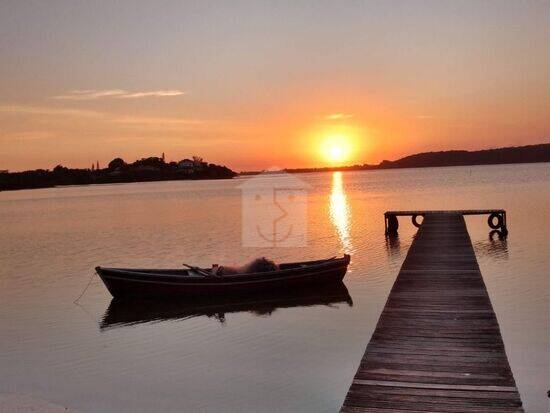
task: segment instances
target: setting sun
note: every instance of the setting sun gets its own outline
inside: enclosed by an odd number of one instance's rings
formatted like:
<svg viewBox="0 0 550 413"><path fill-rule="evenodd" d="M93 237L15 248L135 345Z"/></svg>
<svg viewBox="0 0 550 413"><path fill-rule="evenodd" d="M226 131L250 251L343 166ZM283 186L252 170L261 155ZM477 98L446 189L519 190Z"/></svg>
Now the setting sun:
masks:
<svg viewBox="0 0 550 413"><path fill-rule="evenodd" d="M304 141L310 149L311 156L318 162L326 166L342 166L360 162L364 163L365 151L370 146L365 139L368 135L366 128L362 127L359 119L350 120L353 115L350 114L344 115L339 114L337 120L333 115L321 122L304 131L303 135L306 137Z"/></svg>
<svg viewBox="0 0 550 413"><path fill-rule="evenodd" d="M352 154L352 143L350 137L342 134L338 134L334 135L330 135L326 136L322 142L320 150L321 150L321 154L324 159L332 163L340 163L344 162L349 161Z"/></svg>
<svg viewBox="0 0 550 413"><path fill-rule="evenodd" d="M351 149L350 140L348 136L342 135L329 135L324 140L321 148L322 154L325 159L330 162L336 163L343 162L349 160Z"/></svg>

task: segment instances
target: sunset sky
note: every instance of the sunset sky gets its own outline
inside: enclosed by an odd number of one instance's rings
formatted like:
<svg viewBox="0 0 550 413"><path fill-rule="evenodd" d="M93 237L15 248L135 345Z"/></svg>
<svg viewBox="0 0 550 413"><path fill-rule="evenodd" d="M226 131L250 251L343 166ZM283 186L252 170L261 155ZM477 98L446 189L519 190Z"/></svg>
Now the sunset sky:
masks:
<svg viewBox="0 0 550 413"><path fill-rule="evenodd" d="M72 167L88 167L98 159L102 166L118 155L128 161L165 152L168 161L196 155L239 171L272 167L305 167L335 164L374 163L425 150L471 149L550 142L550 2L538 1L284 1L195 1L0 1L0 169L17 170L54 167L58 163Z"/></svg>

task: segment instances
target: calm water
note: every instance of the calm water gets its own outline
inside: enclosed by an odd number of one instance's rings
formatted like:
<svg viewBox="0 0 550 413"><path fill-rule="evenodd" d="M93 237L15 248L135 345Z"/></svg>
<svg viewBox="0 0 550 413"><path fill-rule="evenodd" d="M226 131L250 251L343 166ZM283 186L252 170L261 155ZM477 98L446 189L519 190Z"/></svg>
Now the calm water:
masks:
<svg viewBox="0 0 550 413"><path fill-rule="evenodd" d="M491 240L484 217L467 218L468 227L500 324L510 362L528 412L550 412L547 394L550 382L550 164L521 165L299 175L311 185L308 201L308 245L304 248L251 249L241 247L241 202L239 186L243 180L149 183L60 188L0 193L0 338L0 392L29 394L84 412L222 412L334 412L341 405L414 233L408 220L401 220L399 241L390 245L385 242L382 213L390 209L506 208L510 233L507 241ZM349 292L328 297L301 297L217 308L110 308L111 297L96 277L78 305L72 303L86 285L95 266L178 267L182 261L201 264L242 262L263 254L281 262L326 257L349 251L353 258L345 282Z"/></svg>

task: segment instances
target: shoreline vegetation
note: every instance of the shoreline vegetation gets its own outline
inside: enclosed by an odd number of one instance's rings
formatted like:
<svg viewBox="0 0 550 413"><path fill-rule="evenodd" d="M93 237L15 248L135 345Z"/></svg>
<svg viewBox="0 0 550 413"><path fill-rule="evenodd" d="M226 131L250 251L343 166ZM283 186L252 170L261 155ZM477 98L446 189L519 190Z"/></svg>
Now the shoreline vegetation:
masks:
<svg viewBox="0 0 550 413"><path fill-rule="evenodd" d="M367 164L346 166L307 168L288 168L277 171L256 171L240 172L239 175L253 175L266 172L271 173L278 173L282 172L295 173L325 172L342 171L375 170L413 168L489 165L504 164L533 163L550 162L550 143L542 144L481 150L476 151L456 150L433 152L424 152L404 157L394 161L385 160L376 165Z"/></svg>
<svg viewBox="0 0 550 413"><path fill-rule="evenodd" d="M108 164L107 168L101 169L98 163L87 169L70 169L58 164L52 171L40 169L29 171L11 173L4 171L0 171L0 191L9 190L47 188L56 186L102 184L181 180L218 179L230 179L238 174L227 167L205 162L201 158L196 156L191 159L185 159L178 162L165 162L163 153L162 157L155 157L143 158L128 165L122 158L115 158Z"/></svg>
<svg viewBox="0 0 550 413"><path fill-rule="evenodd" d="M0 191L10 190L44 188L59 186L142 182L180 180L223 179L231 179L238 175L242 176L253 175L265 172L274 173L288 172L295 173L371 170L436 167L485 165L550 162L550 143L473 151L457 150L420 153L404 157L394 161L385 160L376 165L365 164L359 165L311 168L289 168L276 171L249 171L237 173L227 167L205 162L199 157L195 156L191 159L184 159L178 162L165 162L164 156L143 158L128 165L122 158L114 158L105 169L100 169L98 163L87 169L71 169L58 164L52 171L42 169L12 173L0 170Z"/></svg>

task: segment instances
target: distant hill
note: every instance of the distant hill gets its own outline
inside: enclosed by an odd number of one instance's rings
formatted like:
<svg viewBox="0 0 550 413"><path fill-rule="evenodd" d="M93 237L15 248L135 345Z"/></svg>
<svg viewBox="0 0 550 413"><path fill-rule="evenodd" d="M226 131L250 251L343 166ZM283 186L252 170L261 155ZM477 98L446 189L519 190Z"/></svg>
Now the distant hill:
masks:
<svg viewBox="0 0 550 413"><path fill-rule="evenodd" d="M496 164L519 163L550 162L550 144L540 144L534 145L502 148L474 151L457 150L436 152L426 152L412 155L393 161L389 161L385 160L375 167L378 169L400 168L438 167L449 166L484 165Z"/></svg>
<svg viewBox="0 0 550 413"><path fill-rule="evenodd" d="M474 151L458 150L420 153L404 157L394 161L385 160L377 165L372 165L368 164L337 167L311 168L285 169L285 171L293 173L332 171L367 170L434 167L457 166L482 165L524 163L550 162L550 144L527 145L525 146L511 147Z"/></svg>

